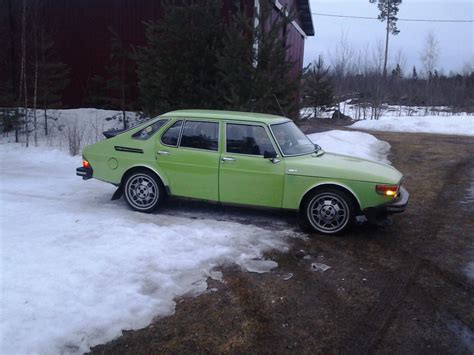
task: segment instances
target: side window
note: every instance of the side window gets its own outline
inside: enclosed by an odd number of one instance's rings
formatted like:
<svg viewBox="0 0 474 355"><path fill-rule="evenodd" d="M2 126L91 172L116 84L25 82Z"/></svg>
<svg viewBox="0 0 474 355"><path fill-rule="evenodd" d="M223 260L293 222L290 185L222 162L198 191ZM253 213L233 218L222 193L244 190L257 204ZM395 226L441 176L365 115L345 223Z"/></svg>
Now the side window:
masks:
<svg viewBox="0 0 474 355"><path fill-rule="evenodd" d="M230 153L234 153L254 155L264 155L265 152L274 153L275 151L266 131L262 126L237 124L232 124L226 123L226 151Z"/></svg>
<svg viewBox="0 0 474 355"><path fill-rule="evenodd" d="M186 121L185 124L180 144L180 147L186 147L202 149L216 151L218 150L218 138L219 124L216 122L212 122Z"/></svg>
<svg viewBox="0 0 474 355"><path fill-rule="evenodd" d="M150 138L153 135L169 120L166 119L162 119L164 120L159 120L148 126L139 131L132 135L132 138L142 140L146 140Z"/></svg>
<svg viewBox="0 0 474 355"><path fill-rule="evenodd" d="M177 120L172 126L168 128L161 138L161 142L166 145L173 146L177 146L181 129L182 124L183 120Z"/></svg>

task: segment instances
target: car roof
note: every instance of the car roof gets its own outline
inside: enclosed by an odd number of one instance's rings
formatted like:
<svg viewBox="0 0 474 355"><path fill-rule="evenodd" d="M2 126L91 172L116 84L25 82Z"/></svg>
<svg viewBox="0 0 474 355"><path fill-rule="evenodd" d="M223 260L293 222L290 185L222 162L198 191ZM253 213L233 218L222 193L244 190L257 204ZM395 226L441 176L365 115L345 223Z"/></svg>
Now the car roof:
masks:
<svg viewBox="0 0 474 355"><path fill-rule="evenodd" d="M228 111L218 110L184 109L186 110L178 110L169 112L164 114L159 117L163 117L204 118L222 120L232 120L239 121L256 122L260 122L268 124L275 123L279 123L288 121L292 121L290 119L282 116L249 112Z"/></svg>

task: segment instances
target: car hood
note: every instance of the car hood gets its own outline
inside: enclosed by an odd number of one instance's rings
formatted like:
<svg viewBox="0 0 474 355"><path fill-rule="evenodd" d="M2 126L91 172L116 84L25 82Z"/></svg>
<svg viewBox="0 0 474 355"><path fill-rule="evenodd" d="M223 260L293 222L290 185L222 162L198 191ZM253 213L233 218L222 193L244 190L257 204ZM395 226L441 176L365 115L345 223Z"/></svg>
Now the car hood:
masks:
<svg viewBox="0 0 474 355"><path fill-rule="evenodd" d="M402 178L402 174L396 169L389 165L360 158L321 151L315 154L300 156L286 158L286 174L290 175L294 175L341 179L371 182L391 184L398 184Z"/></svg>

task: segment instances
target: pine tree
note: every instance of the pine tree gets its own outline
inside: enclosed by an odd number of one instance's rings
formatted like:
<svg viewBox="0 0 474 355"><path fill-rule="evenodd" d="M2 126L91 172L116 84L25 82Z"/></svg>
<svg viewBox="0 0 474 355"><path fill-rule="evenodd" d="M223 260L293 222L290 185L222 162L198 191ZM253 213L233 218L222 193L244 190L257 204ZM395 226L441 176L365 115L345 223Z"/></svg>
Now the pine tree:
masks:
<svg viewBox="0 0 474 355"><path fill-rule="evenodd" d="M415 66L413 66L412 75L412 79L414 80L418 80L418 76L417 71Z"/></svg>
<svg viewBox="0 0 474 355"><path fill-rule="evenodd" d="M241 12L236 13L226 29L224 37L224 46L221 53L218 56L217 66L219 74L219 93L223 102L223 108L230 110L243 111L250 111L255 100L254 85L254 76L255 70L254 63L255 57L253 45L254 19Z"/></svg>
<svg viewBox="0 0 474 355"><path fill-rule="evenodd" d="M287 55L289 47L286 43L286 33L285 28L291 21L292 15L274 16L272 6L262 1L256 23L253 18L243 13L236 14L226 29L225 45L222 53L219 57L218 66L220 74L220 92L223 97L226 109L264 112L297 117L300 77L292 72L294 68L294 63ZM285 9L281 12L286 13Z"/></svg>
<svg viewBox="0 0 474 355"><path fill-rule="evenodd" d="M314 107L315 117L317 117L322 106L330 105L333 101L333 87L328 75L329 67L326 67L322 56L320 55L317 60L306 69L303 75L303 99L306 107Z"/></svg>
<svg viewBox="0 0 474 355"><path fill-rule="evenodd" d="M181 108L214 108L220 106L217 93L218 73L216 64L218 53L222 51L224 20L222 14L222 2L217 0L206 0L198 2L188 0L180 2L180 6L172 3L163 5L164 16L159 22L146 22L146 46L139 47L137 60L140 95L144 112L150 115Z"/></svg>
<svg viewBox="0 0 474 355"><path fill-rule="evenodd" d="M295 16L293 12L291 15L285 15L275 16L273 13L273 8L270 3L264 2L261 5L261 12L259 18L259 25L256 29L255 37L258 44L258 50L255 54L255 61L256 65L254 78L255 92L255 103L254 110L258 112L265 112L290 116L294 118L298 117L298 113L299 103L298 102L301 77L292 73L295 63L288 57L288 53L290 46L287 44L285 27L291 26L291 22ZM288 11L284 7L281 12L283 14Z"/></svg>
<svg viewBox="0 0 474 355"><path fill-rule="evenodd" d="M385 48L384 65L383 72L384 78L387 74L388 47L389 45L389 34L396 35L400 32L397 27L398 18L396 17L398 13L402 0L369 0L371 4L377 2L380 13L378 16L379 20L383 22L386 21L386 35Z"/></svg>
<svg viewBox="0 0 474 355"><path fill-rule="evenodd" d="M401 79L403 76L402 70L399 64L397 64L395 68L395 69L392 70L392 78L397 79Z"/></svg>

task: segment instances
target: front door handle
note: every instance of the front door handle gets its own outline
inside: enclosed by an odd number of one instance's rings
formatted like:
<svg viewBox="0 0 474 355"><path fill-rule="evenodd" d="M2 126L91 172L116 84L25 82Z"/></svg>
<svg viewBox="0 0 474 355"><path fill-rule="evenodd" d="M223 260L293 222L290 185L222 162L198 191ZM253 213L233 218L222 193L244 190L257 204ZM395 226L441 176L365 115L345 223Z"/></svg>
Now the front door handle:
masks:
<svg viewBox="0 0 474 355"><path fill-rule="evenodd" d="M161 150L160 150L156 153L159 155L170 155L171 153L167 151Z"/></svg>
<svg viewBox="0 0 474 355"><path fill-rule="evenodd" d="M224 162L236 161L236 159L231 157L222 157L221 161L222 160Z"/></svg>

